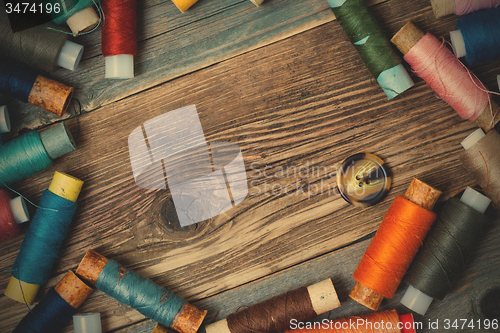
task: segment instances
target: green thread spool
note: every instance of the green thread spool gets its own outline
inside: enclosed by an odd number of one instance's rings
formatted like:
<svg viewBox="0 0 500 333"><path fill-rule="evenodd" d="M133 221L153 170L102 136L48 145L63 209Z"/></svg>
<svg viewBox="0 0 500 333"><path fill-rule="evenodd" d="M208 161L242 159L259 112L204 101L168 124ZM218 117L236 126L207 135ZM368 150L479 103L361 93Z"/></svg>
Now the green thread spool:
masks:
<svg viewBox="0 0 500 333"><path fill-rule="evenodd" d="M14 139L0 147L0 187L8 186L13 183L29 177L47 168L52 165L52 161L76 149L76 146L70 132L64 122L42 132L35 131L25 134Z"/></svg>
<svg viewBox="0 0 500 333"><path fill-rule="evenodd" d="M389 99L391 99L410 88L414 84L410 77L401 63L401 59L391 45L388 39L367 6L364 0L328 0L329 3L340 25L351 41L371 74L377 80Z"/></svg>

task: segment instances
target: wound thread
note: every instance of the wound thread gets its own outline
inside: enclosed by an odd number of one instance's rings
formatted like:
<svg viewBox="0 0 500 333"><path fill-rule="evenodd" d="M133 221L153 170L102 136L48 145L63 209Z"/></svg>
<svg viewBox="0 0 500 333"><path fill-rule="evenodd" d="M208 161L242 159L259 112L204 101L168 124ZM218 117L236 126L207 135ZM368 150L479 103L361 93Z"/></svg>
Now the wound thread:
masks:
<svg viewBox="0 0 500 333"><path fill-rule="evenodd" d="M365 252L353 275L354 279L387 298L392 298L418 250L422 244L425 237L436 217L434 213L425 209L401 196L397 195L372 241Z"/></svg>
<svg viewBox="0 0 500 333"><path fill-rule="evenodd" d="M463 165L474 177L479 184L484 190L484 194L491 199L493 204L496 208L500 208L500 155L498 152L498 147L500 147L500 134L495 130L491 130L480 140L476 144L464 151L460 155L460 160Z"/></svg>
<svg viewBox="0 0 500 333"><path fill-rule="evenodd" d="M102 28L102 53L104 57L126 54L129 55L136 55L137 51L137 16L136 11L137 5L136 0L108 0L102 2L102 9L106 19L105 24Z"/></svg>
<svg viewBox="0 0 500 333"><path fill-rule="evenodd" d="M258 332L277 332L289 328L291 318L299 321L303 321L311 319L318 315L314 311L306 286L300 288L272 298L268 301L257 304L232 314L227 317L227 323L231 333Z"/></svg>
<svg viewBox="0 0 500 333"><path fill-rule="evenodd" d="M0 10L0 54L13 60L21 62L47 72L54 72L58 67L57 62L62 49L68 38L66 34L49 29L46 27L58 28L52 24L36 26L32 28L13 33L11 28L9 19L5 11ZM27 95L25 101L27 103Z"/></svg>
<svg viewBox="0 0 500 333"><path fill-rule="evenodd" d="M479 241L484 234L489 224L489 219L483 214L470 207L453 196L447 202L441 211L433 227L427 236L423 245L411 266L405 279L410 285L432 298L443 300L446 295L452 291L471 257Z"/></svg>
<svg viewBox="0 0 500 333"><path fill-rule="evenodd" d="M494 60L500 58L500 6L489 10L482 11L460 18L456 22L456 28L461 32L465 46L466 54L465 59L468 64L472 65Z"/></svg>
<svg viewBox="0 0 500 333"><path fill-rule="evenodd" d="M500 5L500 0L455 0L455 15L464 15L484 9L488 9Z"/></svg>

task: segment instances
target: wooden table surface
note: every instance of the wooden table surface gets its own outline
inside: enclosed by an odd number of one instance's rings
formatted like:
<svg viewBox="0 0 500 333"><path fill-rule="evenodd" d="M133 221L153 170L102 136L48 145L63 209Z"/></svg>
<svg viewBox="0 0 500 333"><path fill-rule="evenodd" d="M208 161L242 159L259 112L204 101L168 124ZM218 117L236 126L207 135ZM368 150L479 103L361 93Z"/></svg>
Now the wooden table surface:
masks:
<svg viewBox="0 0 500 333"><path fill-rule="evenodd" d="M139 52L135 59L136 78L128 80L104 80L104 63L100 50L100 32L75 39L86 47L83 59L77 72L58 70L53 77L76 88L75 96L83 106L77 150L57 160L51 168L12 186L36 203L57 169L86 181L78 202L79 208L48 283L40 290L37 301L71 269L75 268L90 247L164 286L208 312L205 323L224 318L242 306L248 306L297 287L332 278L343 307L319 317L332 319L371 312L349 298L353 272L394 197L405 190L414 176L443 191L439 206L461 188L477 183L458 160L461 141L476 128L474 123L464 121L411 71L415 86L390 102L371 76L337 22L326 0L268 0L258 9L248 0L201 0L182 15L169 0L145 0L139 2ZM250 193L240 205L218 216L192 226L180 228L169 214L172 202L168 191L144 190L135 185L128 154L127 139L132 130L152 117L195 103L207 142L222 141L237 144L243 152ZM419 332L438 332L427 327L429 320L482 318L478 303L490 288L500 285L500 228L498 213L490 211L495 220L455 290L442 301L434 301L425 317L415 316L425 327ZM294 168L335 170L344 159L357 152L372 152L385 160L393 175L393 186L387 198L371 208L356 208L346 203L335 191L335 173L283 174L278 171ZM457 16L435 19L428 0L377 0L368 3L390 38L411 18L424 30L449 40L449 30L453 30ZM102 313L103 332L150 333L155 323L96 290L78 311ZM0 96L0 105L7 104L14 122L14 133L50 125L61 120L35 107ZM1 294L0 299L0 333L11 332L29 309ZM23 236L0 244L0 289L4 291ZM491 89L497 92L496 75L500 74L500 60L471 67L476 75ZM381 309L395 309L408 312L399 302L407 286L404 282L393 299L384 299ZM74 135L77 130L77 123L70 111L64 116ZM463 328L454 332L481 332ZM70 322L64 332L74 331Z"/></svg>

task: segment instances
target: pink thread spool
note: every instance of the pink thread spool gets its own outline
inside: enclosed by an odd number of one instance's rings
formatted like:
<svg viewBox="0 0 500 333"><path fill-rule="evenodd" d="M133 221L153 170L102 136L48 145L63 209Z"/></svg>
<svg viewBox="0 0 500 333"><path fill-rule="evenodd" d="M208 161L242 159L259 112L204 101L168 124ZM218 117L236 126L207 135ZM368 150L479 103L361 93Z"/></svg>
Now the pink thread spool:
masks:
<svg viewBox="0 0 500 333"><path fill-rule="evenodd" d="M496 6L500 5L500 0L431 0L431 3L435 17L438 18L445 16L454 14L457 15L465 15L479 10L492 8Z"/></svg>
<svg viewBox="0 0 500 333"><path fill-rule="evenodd" d="M404 27L399 30L391 40L404 55L404 59L409 63L417 75L424 79L427 84L464 119L475 121L478 126L487 132L500 120L500 112L497 113L499 106L491 100L490 95L482 82L458 60L452 52L441 42L431 34L425 34L410 20Z"/></svg>
<svg viewBox="0 0 500 333"><path fill-rule="evenodd" d="M14 238L20 234L19 224L29 221L29 216L27 208L25 203L22 197L17 197L12 200L9 194L5 189L0 189L0 242Z"/></svg>

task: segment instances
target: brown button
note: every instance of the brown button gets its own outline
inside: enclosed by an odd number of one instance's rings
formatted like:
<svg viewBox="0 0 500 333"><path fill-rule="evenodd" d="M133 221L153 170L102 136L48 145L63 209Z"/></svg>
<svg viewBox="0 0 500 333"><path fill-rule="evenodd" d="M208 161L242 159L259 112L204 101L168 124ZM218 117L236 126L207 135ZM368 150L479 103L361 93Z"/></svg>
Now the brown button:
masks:
<svg viewBox="0 0 500 333"><path fill-rule="evenodd" d="M349 203L355 206L361 207L365 207L373 205L381 201L386 196L390 189L392 180L388 169L384 162L380 158L375 155L367 153L359 153L349 157L341 164L337 173L337 187L342 197Z"/></svg>

